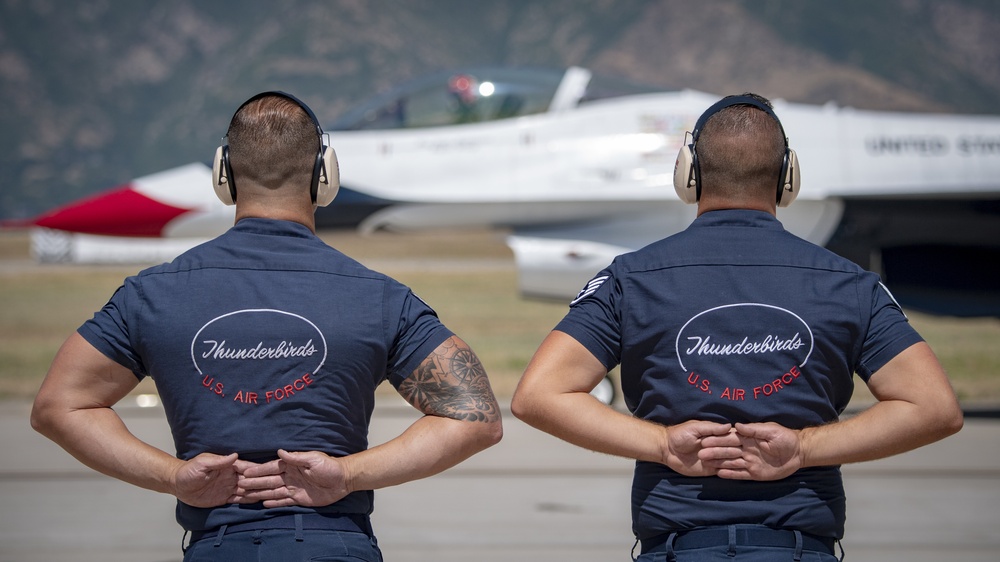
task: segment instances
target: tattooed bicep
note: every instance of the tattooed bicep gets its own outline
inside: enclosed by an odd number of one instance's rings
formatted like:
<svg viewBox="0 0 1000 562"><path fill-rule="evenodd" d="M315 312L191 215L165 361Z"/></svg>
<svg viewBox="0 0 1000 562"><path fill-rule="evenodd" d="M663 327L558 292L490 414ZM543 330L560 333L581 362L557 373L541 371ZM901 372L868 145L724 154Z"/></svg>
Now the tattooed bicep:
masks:
<svg viewBox="0 0 1000 562"><path fill-rule="evenodd" d="M424 414L437 415L461 420L490 422L500 420L500 412L486 373L479 359L467 344L454 335L437 347L399 386L399 393Z"/></svg>

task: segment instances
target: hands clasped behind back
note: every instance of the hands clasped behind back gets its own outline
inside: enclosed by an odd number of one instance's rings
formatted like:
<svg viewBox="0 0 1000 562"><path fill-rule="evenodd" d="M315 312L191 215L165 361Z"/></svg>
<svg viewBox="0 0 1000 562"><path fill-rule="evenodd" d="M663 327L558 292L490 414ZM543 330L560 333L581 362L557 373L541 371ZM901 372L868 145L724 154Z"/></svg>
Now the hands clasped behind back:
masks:
<svg viewBox="0 0 1000 562"><path fill-rule="evenodd" d="M225 457L205 453L190 460L178 472L179 498L192 506L206 507L228 503L262 503L267 508L290 506L322 506L334 503L350 493L348 470L344 462L318 451L290 452L278 450L279 458L263 464L240 460L233 454ZM735 425L695 420L670 427L667 432L667 466L686 476L716 476L727 479L754 480L774 480L786 477L801 467L799 444L796 432L774 423L742 424Z"/></svg>
<svg viewBox="0 0 1000 562"><path fill-rule="evenodd" d="M771 422L746 424L738 423L734 425L695 420L669 427L667 465L674 470L687 476L716 476L726 479L767 481L785 478L802 467L802 455L798 432Z"/></svg>
<svg viewBox="0 0 1000 562"><path fill-rule="evenodd" d="M306 506L321 506L333 504L350 493L348 473L344 462L319 451L293 452L278 450L279 458L263 464L249 464L240 471L237 503L248 503L263 502L264 507L269 508L295 505Z"/></svg>
<svg viewBox="0 0 1000 562"><path fill-rule="evenodd" d="M350 491L347 486L347 473L343 462L318 451L294 452L278 450L279 459L260 464L238 459L236 453L225 456L202 453L180 465L174 475L176 498L193 507L214 507L232 503L248 504L261 502L267 508L295 505L308 506L321 506L333 504L347 495Z"/></svg>

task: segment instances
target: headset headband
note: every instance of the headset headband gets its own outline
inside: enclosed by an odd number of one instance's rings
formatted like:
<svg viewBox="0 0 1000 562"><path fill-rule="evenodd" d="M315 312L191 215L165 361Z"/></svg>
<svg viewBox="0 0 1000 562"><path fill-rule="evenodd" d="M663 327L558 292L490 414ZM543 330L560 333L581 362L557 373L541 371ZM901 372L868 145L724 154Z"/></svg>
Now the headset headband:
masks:
<svg viewBox="0 0 1000 562"><path fill-rule="evenodd" d="M309 106L294 95L282 91L272 90L259 93L248 99L234 112L233 119L235 119L236 115L245 107L253 102L262 98L272 96L281 97L293 102L301 108L309 117L316 128L319 138L320 145L322 146L322 137L324 133L316 116ZM230 127L232 126L232 118L231 120Z"/></svg>
<svg viewBox="0 0 1000 562"><path fill-rule="evenodd" d="M731 95L720 100L711 106L701 115L696 123L692 133L692 141L696 143L702 129L709 119L717 113L729 107L740 105L748 105L764 111L775 120L779 127L786 149L788 148L788 140L786 136L781 122L770 107L753 97L744 95Z"/></svg>

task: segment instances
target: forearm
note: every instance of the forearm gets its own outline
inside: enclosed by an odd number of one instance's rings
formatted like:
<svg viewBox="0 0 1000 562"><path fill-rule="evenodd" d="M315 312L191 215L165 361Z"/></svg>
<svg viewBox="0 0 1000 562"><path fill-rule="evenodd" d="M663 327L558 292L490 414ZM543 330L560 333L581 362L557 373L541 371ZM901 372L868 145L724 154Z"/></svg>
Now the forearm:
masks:
<svg viewBox="0 0 1000 562"><path fill-rule="evenodd" d="M131 434L112 407L138 385L138 380L129 370L106 357L75 332L64 343L57 354L35 399L31 416L32 427L55 442L80 461L97 471L147 489L173 494L172 480L181 461L166 453L143 442Z"/></svg>
<svg viewBox="0 0 1000 562"><path fill-rule="evenodd" d="M803 430L800 434L803 462L805 466L820 466L873 460L908 451L933 442L959 431L963 424L962 412L945 373L928 345L921 342L903 351L872 375L868 383L873 395L880 401L855 417L833 424Z"/></svg>
<svg viewBox="0 0 1000 562"><path fill-rule="evenodd" d="M961 426L961 418L946 410L928 410L917 404L901 400L885 400L877 403L855 416L836 423L804 429L799 433L804 466L827 466L875 460L906 452L939 440L958 431Z"/></svg>
<svg viewBox="0 0 1000 562"><path fill-rule="evenodd" d="M667 428L620 412L604 404L586 392L581 391L547 395L537 394L527 390L520 394L514 406L514 415L531 426L578 446L606 454L650 462L667 463Z"/></svg>
<svg viewBox="0 0 1000 562"><path fill-rule="evenodd" d="M348 476L348 488L352 490L376 489L430 476L453 466L499 441L503 435L500 411L485 371L476 355L466 343L454 335L436 348L398 387L399 394L424 415L398 437L382 445L343 459Z"/></svg>
<svg viewBox="0 0 1000 562"><path fill-rule="evenodd" d="M908 451L941 439L960 430L963 423L962 412L945 374L926 343L917 343L898 354L871 376L867 384L878 402L856 416L824 425L799 429L791 429L772 422L736 424L735 429L741 440L742 455L738 462L724 464L718 475L724 478L761 481L784 478L801 468L838 465L880 459Z"/></svg>
<svg viewBox="0 0 1000 562"><path fill-rule="evenodd" d="M399 436L385 443L362 452L341 458L347 474L347 486L350 491L379 489L431 476L450 468L499 441L501 433L500 421L465 421L425 414Z"/></svg>
<svg viewBox="0 0 1000 562"><path fill-rule="evenodd" d="M130 433L115 411L108 407L101 407L81 409L47 409L43 406L35 409L32 416L32 424L35 429L56 443L85 465L104 474L153 491L174 494L174 476L182 461L167 453L140 440Z"/></svg>
<svg viewBox="0 0 1000 562"><path fill-rule="evenodd" d="M589 393L607 374L607 369L587 350L572 337L562 332L553 331L544 340L529 364L516 389L511 406L514 415L534 427L575 445L606 454L653 462L666 463L667 431L665 427L621 413L602 403Z"/></svg>

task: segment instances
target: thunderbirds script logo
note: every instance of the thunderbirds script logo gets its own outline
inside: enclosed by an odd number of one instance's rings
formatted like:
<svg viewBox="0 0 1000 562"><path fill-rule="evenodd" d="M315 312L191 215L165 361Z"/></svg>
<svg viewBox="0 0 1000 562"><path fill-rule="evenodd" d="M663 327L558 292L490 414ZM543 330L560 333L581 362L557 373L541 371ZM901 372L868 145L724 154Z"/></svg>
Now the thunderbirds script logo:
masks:
<svg viewBox="0 0 1000 562"><path fill-rule="evenodd" d="M688 383L697 389L722 399L738 401L762 399L777 395L784 389L796 383L813 350L814 342L811 329L799 316L788 310L770 305L751 303L740 303L713 308L699 313L687 321L678 334L675 345L679 364L688 377Z"/></svg>
<svg viewBox="0 0 1000 562"><path fill-rule="evenodd" d="M248 405L264 405L282 401L308 389L327 358L327 346L325 338L314 323L299 315L272 309L248 309L233 312L214 318L197 331L191 343L191 358L205 388L220 397Z"/></svg>

